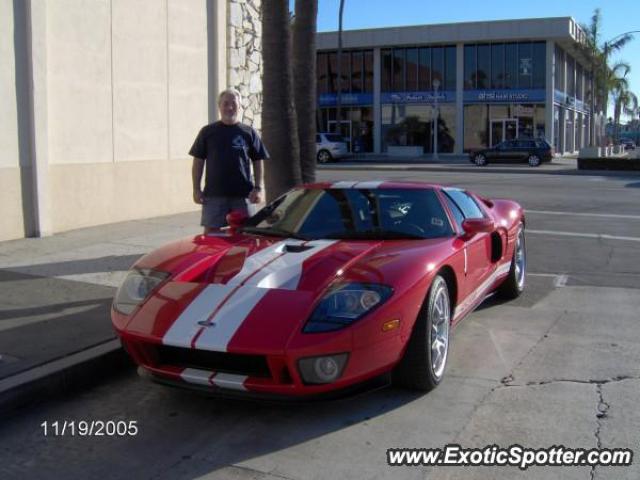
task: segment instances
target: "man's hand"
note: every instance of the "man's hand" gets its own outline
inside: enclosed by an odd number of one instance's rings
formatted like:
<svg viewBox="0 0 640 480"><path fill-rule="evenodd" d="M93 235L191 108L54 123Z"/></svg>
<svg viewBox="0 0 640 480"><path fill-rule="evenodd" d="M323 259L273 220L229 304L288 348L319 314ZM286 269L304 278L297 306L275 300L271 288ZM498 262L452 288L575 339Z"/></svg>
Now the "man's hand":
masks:
<svg viewBox="0 0 640 480"><path fill-rule="evenodd" d="M204 196L202 191L198 190L194 190L193 195L193 199L196 204L203 204L204 200Z"/></svg>
<svg viewBox="0 0 640 480"><path fill-rule="evenodd" d="M250 203L255 204L261 203L262 199L261 196L261 190L256 188L254 188L249 194L249 199Z"/></svg>

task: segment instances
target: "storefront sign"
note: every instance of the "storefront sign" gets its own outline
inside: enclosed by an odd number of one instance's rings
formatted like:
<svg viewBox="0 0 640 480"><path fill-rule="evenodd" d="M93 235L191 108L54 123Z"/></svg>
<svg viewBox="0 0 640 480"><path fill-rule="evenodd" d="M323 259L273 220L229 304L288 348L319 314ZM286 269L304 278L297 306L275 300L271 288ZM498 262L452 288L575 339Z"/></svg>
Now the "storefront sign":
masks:
<svg viewBox="0 0 640 480"><path fill-rule="evenodd" d="M590 105L586 102L570 96L559 90L554 90L554 102L559 105L570 109L582 112L589 113Z"/></svg>
<svg viewBox="0 0 640 480"><path fill-rule="evenodd" d="M396 104L431 104L435 103L435 96L433 92L426 92L401 92L381 93L381 103L387 104L391 103ZM440 103L455 102L455 91L440 91L437 95L437 101Z"/></svg>
<svg viewBox="0 0 640 480"><path fill-rule="evenodd" d="M518 102L522 103L535 102L545 102L545 89L528 89L526 90L470 90L464 91L464 103L493 103Z"/></svg>
<svg viewBox="0 0 640 480"><path fill-rule="evenodd" d="M341 105L373 105L373 93L341 93ZM319 106L335 106L337 103L337 94L321 94L319 97Z"/></svg>

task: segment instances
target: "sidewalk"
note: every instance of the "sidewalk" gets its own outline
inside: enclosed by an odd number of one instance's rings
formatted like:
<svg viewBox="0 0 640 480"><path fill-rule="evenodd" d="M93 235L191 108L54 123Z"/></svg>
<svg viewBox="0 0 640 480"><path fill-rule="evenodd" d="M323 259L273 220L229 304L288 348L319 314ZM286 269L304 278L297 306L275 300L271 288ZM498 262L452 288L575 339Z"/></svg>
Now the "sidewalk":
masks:
<svg viewBox="0 0 640 480"><path fill-rule="evenodd" d="M0 394L0 415L13 407L46 397L89 380L93 381L129 365L111 326L110 307L116 288L133 262L147 252L172 240L200 233L198 212L87 228L48 237L22 239L0 243Z"/></svg>

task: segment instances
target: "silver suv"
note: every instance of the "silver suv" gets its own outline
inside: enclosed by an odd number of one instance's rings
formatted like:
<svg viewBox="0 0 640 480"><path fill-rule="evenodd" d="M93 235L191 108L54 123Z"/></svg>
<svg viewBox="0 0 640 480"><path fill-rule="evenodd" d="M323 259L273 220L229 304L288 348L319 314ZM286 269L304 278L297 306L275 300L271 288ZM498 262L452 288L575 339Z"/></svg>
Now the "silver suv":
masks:
<svg viewBox="0 0 640 480"><path fill-rule="evenodd" d="M339 158L344 157L348 155L348 150L347 143L341 135L334 133L316 133L316 145L317 163L327 163Z"/></svg>

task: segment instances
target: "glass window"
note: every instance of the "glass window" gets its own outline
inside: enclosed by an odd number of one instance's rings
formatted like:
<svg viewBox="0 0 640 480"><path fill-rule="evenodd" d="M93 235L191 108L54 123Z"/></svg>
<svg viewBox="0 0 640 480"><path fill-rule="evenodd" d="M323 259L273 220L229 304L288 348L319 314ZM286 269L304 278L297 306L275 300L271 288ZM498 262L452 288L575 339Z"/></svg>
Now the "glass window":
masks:
<svg viewBox="0 0 640 480"><path fill-rule="evenodd" d="M584 80L584 76L583 69L581 65L576 63L576 96L578 100L583 100L584 96L584 86L583 84Z"/></svg>
<svg viewBox="0 0 640 480"><path fill-rule="evenodd" d="M328 93L328 67L327 62L328 58L326 53L318 53L317 58L317 90L318 94Z"/></svg>
<svg viewBox="0 0 640 480"><path fill-rule="evenodd" d="M350 92L351 64L351 52L342 52L341 73L342 80L341 83L341 92Z"/></svg>
<svg viewBox="0 0 640 480"><path fill-rule="evenodd" d="M444 90L456 90L456 78L457 74L456 63L456 46L448 46L445 50L445 81Z"/></svg>
<svg viewBox="0 0 640 480"><path fill-rule="evenodd" d="M371 93L373 92L373 51L368 50L364 52L364 92Z"/></svg>
<svg viewBox="0 0 640 480"><path fill-rule="evenodd" d="M351 92L358 93L362 92L363 70L363 52L352 52L352 64L351 87Z"/></svg>
<svg viewBox="0 0 640 480"><path fill-rule="evenodd" d="M487 44L478 45L477 72L477 89L485 89L490 88L491 70L491 46Z"/></svg>
<svg viewBox="0 0 640 480"><path fill-rule="evenodd" d="M393 60L393 91L405 91L405 49L394 49L393 52L394 59Z"/></svg>
<svg viewBox="0 0 640 480"><path fill-rule="evenodd" d="M444 75L444 49L441 47L432 48L432 79L436 80L436 78L440 81L440 85L439 89L442 90L444 86L444 81L443 83Z"/></svg>
<svg viewBox="0 0 640 480"><path fill-rule="evenodd" d="M492 51L491 55L492 61L491 88L498 89L504 88L504 75L505 53L505 49L504 44L493 44L491 47Z"/></svg>
<svg viewBox="0 0 640 480"><path fill-rule="evenodd" d="M465 192L461 190L452 188L443 189L445 195L449 196L462 212L465 218L483 218L484 214L473 199Z"/></svg>
<svg viewBox="0 0 640 480"><path fill-rule="evenodd" d="M484 148L488 147L488 109L487 105L466 105L464 108L464 141L463 146L465 151Z"/></svg>
<svg viewBox="0 0 640 480"><path fill-rule="evenodd" d="M570 96L575 96L575 63L574 59L570 56L566 54L566 61L567 65L566 72L566 93Z"/></svg>
<svg viewBox="0 0 640 480"><path fill-rule="evenodd" d="M518 46L518 66L519 72L518 89L529 89L532 85L532 68L533 64L531 43L520 43Z"/></svg>
<svg viewBox="0 0 640 480"><path fill-rule="evenodd" d="M535 110L534 122L535 126L535 138L546 138L545 131L545 105L536 105Z"/></svg>
<svg viewBox="0 0 640 480"><path fill-rule="evenodd" d="M462 212L459 207L455 204L449 196L445 194L444 197L448 207L454 218L454 220L457 226L458 230L462 230L462 224L464 220L464 216Z"/></svg>
<svg viewBox="0 0 640 480"><path fill-rule="evenodd" d="M555 89L562 91L564 91L565 87L564 82L564 65L565 61L564 57L564 53L562 49L556 45L555 50L554 73L554 79Z"/></svg>
<svg viewBox="0 0 640 480"><path fill-rule="evenodd" d="M476 89L476 70L477 66L476 57L476 52L477 48L476 45L464 45L464 90L471 90Z"/></svg>
<svg viewBox="0 0 640 480"><path fill-rule="evenodd" d="M518 45L515 43L507 43L505 46L505 61L504 84L504 88L509 89L514 89L518 88Z"/></svg>
<svg viewBox="0 0 640 480"><path fill-rule="evenodd" d="M418 48L410 48L406 50L406 91L418 91Z"/></svg>
<svg viewBox="0 0 640 480"><path fill-rule="evenodd" d="M419 91L428 91L432 90L431 77L431 48L419 48Z"/></svg>
<svg viewBox="0 0 640 480"><path fill-rule="evenodd" d="M329 88L329 93L337 93L337 55L334 51L328 54L328 66Z"/></svg>
<svg viewBox="0 0 640 480"><path fill-rule="evenodd" d="M443 153L453 153L455 145L456 135L456 110L455 105L449 104L439 104L438 131L438 152Z"/></svg>
<svg viewBox="0 0 640 480"><path fill-rule="evenodd" d="M533 63L533 75L532 88L537 89L541 89L545 88L546 82L546 43L542 42L534 42L532 45L533 53L532 51Z"/></svg>
<svg viewBox="0 0 640 480"><path fill-rule="evenodd" d="M392 76L393 72L392 67L392 52L389 48L381 51L382 62L381 63L381 90L384 92L388 92L392 91Z"/></svg>

